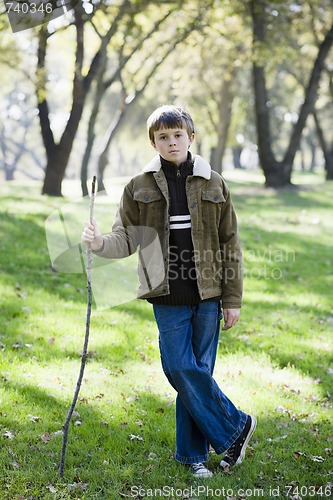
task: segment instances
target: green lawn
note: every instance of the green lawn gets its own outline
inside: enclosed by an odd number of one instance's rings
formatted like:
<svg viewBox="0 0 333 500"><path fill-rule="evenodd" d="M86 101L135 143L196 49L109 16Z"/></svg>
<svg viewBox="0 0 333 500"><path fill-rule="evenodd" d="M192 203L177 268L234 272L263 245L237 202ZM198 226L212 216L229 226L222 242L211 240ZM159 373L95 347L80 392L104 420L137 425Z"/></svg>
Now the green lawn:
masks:
<svg viewBox="0 0 333 500"><path fill-rule="evenodd" d="M212 480L194 481L189 470L174 462L174 392L165 379L160 366L156 328L150 304L143 301L133 301L107 309L94 309L91 320L89 355L79 399L70 429L64 479L59 479L58 471L62 440L61 431L76 385L85 330L86 312L86 277L81 273L71 274L52 270L45 235L45 220L60 207L76 205L71 241L79 240L83 221L88 218L88 204L70 199L54 199L40 196L38 184L5 183L0 189L0 350L0 466L0 500L94 499L119 500L123 498L220 498L236 500L246 498L333 498L333 418L332 405L333 383L333 184L323 184L318 176L300 175L296 180L304 185L301 189L277 192L261 188L261 176L244 173L227 174L239 220L245 263L245 290L241 321L235 328L221 334L215 377L222 388L242 410L258 416L258 427L242 465L225 474L219 470L219 457L212 453L209 466L215 473ZM96 200L96 213L105 231L111 225L115 207L107 198ZM72 185L68 181L64 192L72 193Z"/></svg>

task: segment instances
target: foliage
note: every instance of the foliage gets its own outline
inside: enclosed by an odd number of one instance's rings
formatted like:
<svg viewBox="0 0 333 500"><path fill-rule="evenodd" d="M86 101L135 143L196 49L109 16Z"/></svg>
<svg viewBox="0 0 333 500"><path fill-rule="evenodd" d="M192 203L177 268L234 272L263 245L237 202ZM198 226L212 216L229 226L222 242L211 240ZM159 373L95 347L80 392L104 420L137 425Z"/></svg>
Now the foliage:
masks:
<svg viewBox="0 0 333 500"><path fill-rule="evenodd" d="M240 224L246 273L244 302L241 321L234 329L221 334L215 378L239 407L258 416L258 428L242 465L227 475L219 471L219 458L212 453L209 465L216 474L207 483L194 481L189 470L173 461L174 439L174 393L163 376L158 353L157 332L150 304L138 300L106 311L93 311L89 357L76 414L71 425L64 479L58 477L62 428L77 378L85 328L86 282L84 275L58 274L51 269L45 238L44 219L61 204L60 200L39 196L39 186L35 183L24 185L14 182L1 187L0 337L1 359L0 461L3 472L0 481L0 497L4 500L96 499L117 500L135 493L135 488L173 488L182 491L200 486L215 489L232 489L236 500L253 497L254 488L263 490L267 499L270 488L279 489L281 498L292 498L292 492L312 486L332 491L332 353L333 328L332 305L332 187L313 175L302 175L297 180L304 186L298 190L272 191L262 189L262 175L234 171L227 174ZM99 198L99 209L110 218L110 200ZM73 182L65 182L65 193L73 193ZM241 488L248 491L247 495L236 494ZM206 498L205 493L197 495L193 498Z"/></svg>
<svg viewBox="0 0 333 500"><path fill-rule="evenodd" d="M39 79L38 96L48 98L50 126L48 137L53 135L56 146L63 136L63 144L74 127L67 127L72 109L72 86L78 67L82 66L81 75L76 82L86 81L93 59L106 44L108 62L103 83L114 81L105 94L96 124L96 142L91 158L90 169L94 167L107 138L106 133L124 104L132 103L110 152L111 163L109 172L134 171L133 160L142 150L137 131L145 129L145 119L153 108L161 102L178 102L190 108L197 123L198 143L205 156L209 157L211 148L216 147L223 134L228 137L227 147L254 145L256 140L251 69L252 56L250 51L252 39L249 2L233 1L187 2L171 1L100 2L88 0L82 3L82 19L85 39L83 59L79 65L74 63L76 44L74 11L48 25L48 48L45 63L46 83ZM257 45L254 59L265 64L269 97L267 101L273 133L272 149L277 158L281 158L286 147L304 95L304 87L307 83L317 51L330 22L331 0L286 1L265 0L266 27L267 39L265 44ZM19 35L10 35L4 22L0 27L0 65L9 71L1 72L0 79L6 94L13 97L16 85L19 93L32 95L37 76L42 76L43 72L37 70L37 29L26 31ZM71 153L69 167L66 171L68 177L78 177L86 142L88 123L94 112L94 93L96 89L93 84L84 104L84 114L79 96L74 107L77 112L75 127L80 121L73 148L69 140L66 153L58 161L52 150L48 156L63 169ZM325 132L329 127L331 114L330 75L331 55L327 62L326 72L319 88L318 117ZM28 152L12 165L29 175L26 157L37 151L39 164L45 163L40 134L33 119L30 129L36 141L27 143ZM309 139L301 145L309 158L310 147L318 145L314 120L308 120L304 136ZM219 128L224 111L220 104L226 101L232 109L224 127ZM35 116L37 104L36 98L29 98L29 116ZM232 87L229 94L223 94L223 85L232 75ZM169 17L155 31L151 31L155 23L169 13ZM182 43L174 44L188 28L191 32ZM135 137L128 141L128 131L135 128ZM15 123L17 130L16 136L20 138L21 128L20 123ZM327 132L324 137L330 147L331 137ZM11 146L11 138L5 135L5 141ZM230 155L224 161L225 167L230 160ZM1 163L0 168L7 169L7 164ZM134 104L135 95L141 101ZM200 22L194 23L200 13ZM0 21L6 19L2 13Z"/></svg>

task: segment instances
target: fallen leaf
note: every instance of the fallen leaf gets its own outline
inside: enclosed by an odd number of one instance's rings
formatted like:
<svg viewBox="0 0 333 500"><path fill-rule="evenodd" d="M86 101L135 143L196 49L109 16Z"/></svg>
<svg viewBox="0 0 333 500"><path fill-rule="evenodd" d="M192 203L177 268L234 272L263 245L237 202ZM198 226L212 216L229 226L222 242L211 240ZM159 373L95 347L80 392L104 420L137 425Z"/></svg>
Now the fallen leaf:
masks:
<svg viewBox="0 0 333 500"><path fill-rule="evenodd" d="M230 471L230 467L227 465L224 467L222 467L223 473L230 475L232 474L232 471Z"/></svg>
<svg viewBox="0 0 333 500"><path fill-rule="evenodd" d="M137 435L130 434L130 436L129 434L130 440L134 440L143 441L143 438Z"/></svg>
<svg viewBox="0 0 333 500"><path fill-rule="evenodd" d="M56 493L57 491L57 489L52 485L48 485L47 487L46 485L46 490L47 488L50 492L51 493Z"/></svg>
<svg viewBox="0 0 333 500"><path fill-rule="evenodd" d="M308 455L305 453L299 451L295 451L297 452L294 452L294 457L296 460L300 457L308 458L309 459L314 462L318 462L321 463L325 461L325 460L323 457L319 456Z"/></svg>
<svg viewBox="0 0 333 500"><path fill-rule="evenodd" d="M77 489L83 491L88 488L88 483L85 483L80 482L76 483L68 484L68 487L69 491L73 491Z"/></svg>
<svg viewBox="0 0 333 500"><path fill-rule="evenodd" d="M15 437L15 435L13 433L9 431L6 431L3 433L3 437L5 437L9 439L14 439Z"/></svg>
<svg viewBox="0 0 333 500"><path fill-rule="evenodd" d="M30 414L28 414L29 420L32 422L38 422L40 421L40 417L38 416L34 416Z"/></svg>
<svg viewBox="0 0 333 500"><path fill-rule="evenodd" d="M275 438L267 438L267 441L270 442L274 442L279 441L283 439L286 439L288 436L288 434L284 434L286 435L279 436Z"/></svg>
<svg viewBox="0 0 333 500"><path fill-rule="evenodd" d="M63 435L64 431L63 430L60 430L56 431L52 434L55 436L59 435Z"/></svg>
<svg viewBox="0 0 333 500"><path fill-rule="evenodd" d="M42 435L41 436L41 440L45 443L49 442L52 438L53 437L49 434L51 433L46 432Z"/></svg>
<svg viewBox="0 0 333 500"><path fill-rule="evenodd" d="M95 398L96 399L102 399L105 395L102 393L100 393L96 395Z"/></svg>

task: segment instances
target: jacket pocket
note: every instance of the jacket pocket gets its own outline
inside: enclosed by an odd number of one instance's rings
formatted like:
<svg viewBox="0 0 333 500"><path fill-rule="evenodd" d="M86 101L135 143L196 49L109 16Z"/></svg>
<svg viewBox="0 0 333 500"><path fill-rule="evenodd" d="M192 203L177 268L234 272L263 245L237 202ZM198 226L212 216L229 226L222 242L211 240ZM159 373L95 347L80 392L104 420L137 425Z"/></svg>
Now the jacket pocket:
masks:
<svg viewBox="0 0 333 500"><path fill-rule="evenodd" d="M221 216L222 208L226 202L223 192L219 188L215 189L210 189L206 190L201 193L201 208L202 212L201 227L201 232L203 240L203 246L207 248L219 249L219 239L218 230Z"/></svg>
<svg viewBox="0 0 333 500"><path fill-rule="evenodd" d="M161 192L153 189L140 189L136 191L135 191L133 195L134 200L141 203L147 204L158 201L162 199L162 195Z"/></svg>
<svg viewBox="0 0 333 500"><path fill-rule="evenodd" d="M202 200L214 203L223 203L226 201L220 189L211 189L202 192Z"/></svg>
<svg viewBox="0 0 333 500"><path fill-rule="evenodd" d="M133 193L133 200L137 203L139 212L139 217L140 225L153 228L159 232L160 227L163 223L165 215L164 214L165 210L164 209L165 201L162 194L159 190L153 189L139 189Z"/></svg>

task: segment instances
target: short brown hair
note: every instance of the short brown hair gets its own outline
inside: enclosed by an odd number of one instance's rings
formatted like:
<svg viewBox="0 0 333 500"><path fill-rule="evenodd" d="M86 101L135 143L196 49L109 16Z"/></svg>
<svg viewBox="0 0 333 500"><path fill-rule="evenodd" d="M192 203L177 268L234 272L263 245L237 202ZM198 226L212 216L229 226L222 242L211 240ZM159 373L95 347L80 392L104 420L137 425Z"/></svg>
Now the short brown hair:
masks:
<svg viewBox="0 0 333 500"><path fill-rule="evenodd" d="M181 108L173 105L163 105L156 109L149 117L147 121L147 128L150 140L154 141L154 133L164 127L168 129L173 128L186 128L189 138L194 132L194 126L192 118L189 113L188 113Z"/></svg>

